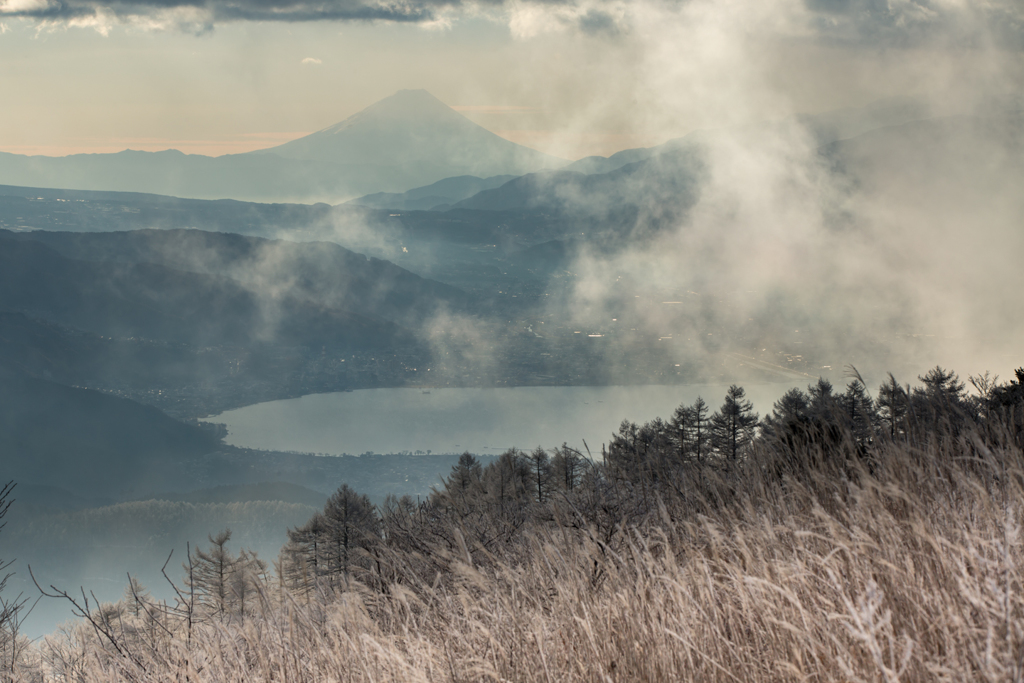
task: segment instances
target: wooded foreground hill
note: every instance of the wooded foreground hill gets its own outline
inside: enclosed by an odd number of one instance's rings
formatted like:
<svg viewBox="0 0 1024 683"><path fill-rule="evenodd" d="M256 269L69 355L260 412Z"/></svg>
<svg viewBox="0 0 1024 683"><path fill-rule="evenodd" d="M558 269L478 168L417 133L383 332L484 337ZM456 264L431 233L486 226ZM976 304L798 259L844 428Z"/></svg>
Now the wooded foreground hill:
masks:
<svg viewBox="0 0 1024 683"><path fill-rule="evenodd" d="M840 393L824 382L786 394L756 429L739 387L732 388L721 408L709 417L709 450L701 450L701 405L681 406L671 420L624 426L603 463L584 463L570 450L524 454L511 451L484 468L465 455L438 492L420 504L394 498L378 509L349 487L339 489L307 524L293 530L271 577L268 564L225 548L231 533L211 534L211 546L193 552L176 602L155 601L135 582L117 604L97 605L47 588L55 600L75 600L83 620L35 646L9 637L5 652L17 676L30 680L377 680L808 680L1012 680L1021 674L1019 653L1024 645L1024 550L1019 533L1024 514L1017 502L1024 493L1024 368L1008 385L973 377L976 394L970 397L956 375L936 367L914 388L890 380L873 399L858 379Z"/></svg>

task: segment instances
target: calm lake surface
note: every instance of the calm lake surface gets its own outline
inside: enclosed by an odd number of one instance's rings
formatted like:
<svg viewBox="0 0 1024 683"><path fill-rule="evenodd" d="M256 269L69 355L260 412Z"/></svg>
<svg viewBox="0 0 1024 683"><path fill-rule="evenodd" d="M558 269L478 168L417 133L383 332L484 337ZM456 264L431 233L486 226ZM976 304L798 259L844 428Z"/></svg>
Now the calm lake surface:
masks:
<svg viewBox="0 0 1024 683"><path fill-rule="evenodd" d="M681 402L689 404L701 395L713 411L722 404L728 385L685 385L677 386L536 387L492 388L374 389L340 393L319 394L252 405L213 416L208 421L227 424L229 444L252 448L332 454L393 453L423 451L446 453L468 451L478 454L498 454L513 446L523 449L567 445L584 450L584 440L596 457L624 418L642 423L659 416L667 419ZM757 412L762 415L791 387L805 387L806 382L743 385Z"/></svg>

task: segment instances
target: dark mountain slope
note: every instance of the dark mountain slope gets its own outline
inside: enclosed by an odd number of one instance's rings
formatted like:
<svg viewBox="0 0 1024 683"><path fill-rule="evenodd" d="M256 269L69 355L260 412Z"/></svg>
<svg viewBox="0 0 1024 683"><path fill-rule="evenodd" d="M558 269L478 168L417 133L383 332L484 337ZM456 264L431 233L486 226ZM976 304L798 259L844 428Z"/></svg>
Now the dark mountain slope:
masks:
<svg viewBox="0 0 1024 683"><path fill-rule="evenodd" d="M230 200L212 200L190 199L146 193L91 191L0 185L0 227L17 231L42 230L96 232L133 230L143 228L193 228L264 236L277 234L280 230L301 228L330 220L333 209L329 204L271 204Z"/></svg>
<svg viewBox="0 0 1024 683"><path fill-rule="evenodd" d="M304 305L348 311L374 319L382 318L405 325L414 326L434 314L439 307L463 311L470 303L468 296L458 289L414 274L387 261L367 257L328 242L299 243L196 230L138 230L112 233L69 233L57 232L5 233L10 238L44 244L69 258L117 263L121 267L156 263L172 269L216 277L225 277L266 298L284 297Z"/></svg>
<svg viewBox="0 0 1024 683"><path fill-rule="evenodd" d="M707 172L704 149L694 143L624 166L609 173L589 175L568 171L528 174L494 189L485 191L456 204L453 208L500 211L537 211L593 220L610 227L628 225L645 229L655 227L664 221L678 220L699 198L700 188Z"/></svg>
<svg viewBox="0 0 1024 683"><path fill-rule="evenodd" d="M588 174L608 173L628 164L637 162L651 157L660 151L658 147L638 148L623 150L607 157L597 156L589 156L578 160L562 168L562 170Z"/></svg>
<svg viewBox="0 0 1024 683"><path fill-rule="evenodd" d="M68 385L145 390L149 388L214 383L223 378L235 354L225 354L224 350L210 348L196 349L187 345L140 338L112 338L29 317L21 313L0 311L0 369L6 369Z"/></svg>
<svg viewBox="0 0 1024 683"><path fill-rule="evenodd" d="M441 205L447 206L468 198L482 191L497 187L517 177L510 175L501 175L487 178L481 178L474 176L459 176L445 179L424 187L416 188L403 193L378 193L364 196L347 202L348 205L404 210L430 210Z"/></svg>
<svg viewBox="0 0 1024 683"><path fill-rule="evenodd" d="M216 449L219 444L202 430L169 418L159 410L95 391L64 386L0 370L0 448L5 476L21 482L64 488L86 498L115 497L130 493L183 487L190 479L188 463Z"/></svg>
<svg viewBox="0 0 1024 683"><path fill-rule="evenodd" d="M229 344L243 345L263 341L290 345L368 347L389 346L406 341L406 334L392 323L304 301L289 295L258 294L227 278L178 270L160 264L100 262L70 259L38 242L16 238L0 234L0 307L112 337L143 337L201 346Z"/></svg>

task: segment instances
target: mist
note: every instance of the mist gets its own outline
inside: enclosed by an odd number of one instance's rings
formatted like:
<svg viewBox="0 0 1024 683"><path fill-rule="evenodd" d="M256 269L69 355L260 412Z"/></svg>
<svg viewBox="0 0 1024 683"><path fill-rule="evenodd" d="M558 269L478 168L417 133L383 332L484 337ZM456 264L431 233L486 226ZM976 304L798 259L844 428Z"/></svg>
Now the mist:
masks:
<svg viewBox="0 0 1024 683"><path fill-rule="evenodd" d="M49 561L58 581L106 581L105 601L121 594L110 565L134 554L158 557L228 526L267 559L344 482L381 504L389 493L436 498L463 449L494 457L508 449L572 447L598 461L620 420L650 421L701 395L715 411L728 385L744 384L762 417L787 389L862 377L870 394L888 375L908 384L938 364L968 378L988 371L1008 380L1021 362L1024 231L1024 15L1014 2L637 1L529 2L277 3L166 7L143 0L108 10L88 0L60 4L0 1L0 19L54 43L89 27L110 51L151 40L201 51L248 36L225 80L244 82L250 126L273 120L318 133L251 156L193 157L171 152L43 159L4 154L0 214L0 372L5 410L0 443L29 503L20 524L5 529L19 552ZM308 70L332 64L328 54L295 51L309 35L318 47L346 41L345 30L380 39L375 52L319 81L304 74L309 99L294 97L297 80L260 62L264 32L296 33L267 52ZM55 550L39 554L39 537L79 533L74 555L91 574L74 573ZM384 94L402 115L374 118L380 103L345 119L328 105L365 106ZM125 552L99 564L124 519L132 520ZM57 617L41 611L33 635L44 633ZM107 97L113 122L128 108ZM253 431L244 438L238 412L245 409ZM336 132L363 127L336 148ZM642 148L609 147L617 140L644 141ZM163 580L149 561L147 581ZM18 587L31 589L19 564Z"/></svg>
<svg viewBox="0 0 1024 683"><path fill-rule="evenodd" d="M937 363L971 374L989 370L1010 377L1024 321L1014 312L1024 280L1016 261L1024 246L1020 225L1024 222L1021 88L1023 71L1019 46L969 4L957 8L955 22L912 20L895 8L885 27L853 26L854 11L835 13L837 37L807 5L785 2L756 4L695 2L670 9L647 3L629 5L621 38L635 50L632 60L607 75L612 83L629 81L637 93L657 93L660 108L636 112L638 128L663 130L663 141L679 130L671 119L691 117L697 109L714 125L680 140L699 164L668 148L660 153L661 162L626 199L637 206L637 213L612 229L615 244L585 243L568 269L577 275L568 292L548 306L548 314L598 332L624 325L675 345L672 355L709 364L726 351L786 366L787 357L800 354L824 375L852 364L876 381L889 370L911 378ZM818 84L830 65L829 78L858 88L870 77L873 107L820 112L801 110L792 83ZM542 189L574 207L588 207L614 221L601 196L569 182ZM630 356L629 343L611 341L607 359ZM681 167L691 180L684 188L671 185Z"/></svg>

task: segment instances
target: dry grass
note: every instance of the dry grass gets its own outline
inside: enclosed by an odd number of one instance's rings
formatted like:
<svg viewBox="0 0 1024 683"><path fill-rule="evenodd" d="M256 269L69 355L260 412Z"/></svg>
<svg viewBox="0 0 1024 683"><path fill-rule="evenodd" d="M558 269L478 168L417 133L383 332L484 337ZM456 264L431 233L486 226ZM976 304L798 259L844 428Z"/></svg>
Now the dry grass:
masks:
<svg viewBox="0 0 1024 683"><path fill-rule="evenodd" d="M1022 453L1011 439L968 432L927 443L878 445L871 451L873 477L857 464L845 474L770 481L752 466L732 486L735 503L725 511L692 512L693 504L665 500L645 523L618 530L613 543L602 543L585 531L554 523L537 528L510 553L499 558L470 547L459 548L447 574L425 579L409 571L383 592L358 587L337 595L298 599L268 587L257 615L195 624L190 631L178 616L149 619L113 609L110 624L122 653L86 624L78 624L40 644L19 677L75 681L631 681L1024 681L1024 592L1021 537Z"/></svg>

